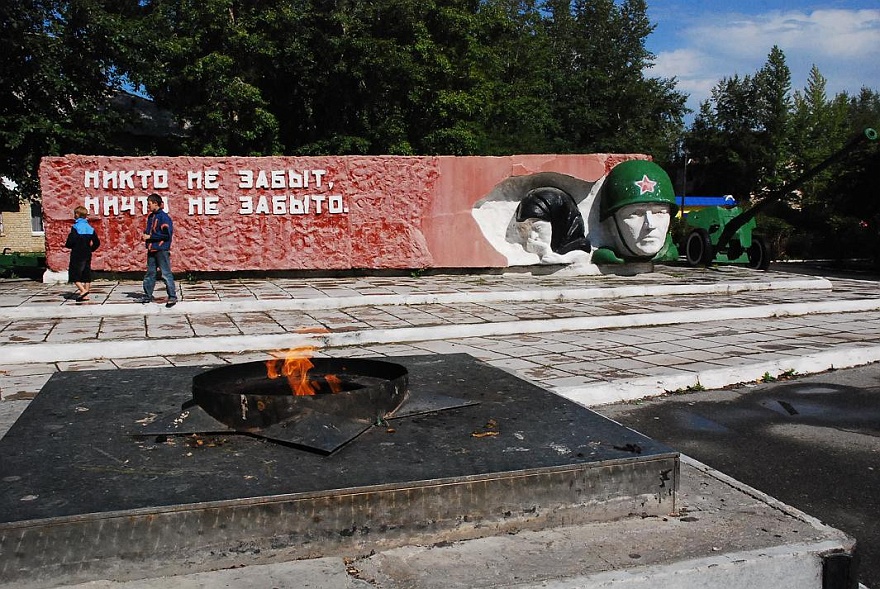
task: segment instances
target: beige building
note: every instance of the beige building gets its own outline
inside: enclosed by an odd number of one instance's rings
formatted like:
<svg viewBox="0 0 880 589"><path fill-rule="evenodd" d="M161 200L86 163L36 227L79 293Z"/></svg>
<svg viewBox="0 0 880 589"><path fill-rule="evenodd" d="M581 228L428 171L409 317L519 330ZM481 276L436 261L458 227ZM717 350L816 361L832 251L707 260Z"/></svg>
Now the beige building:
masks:
<svg viewBox="0 0 880 589"><path fill-rule="evenodd" d="M0 249L3 253L22 252L45 252L45 242L42 218L42 210L39 203L24 202L20 204L18 211L0 211Z"/></svg>

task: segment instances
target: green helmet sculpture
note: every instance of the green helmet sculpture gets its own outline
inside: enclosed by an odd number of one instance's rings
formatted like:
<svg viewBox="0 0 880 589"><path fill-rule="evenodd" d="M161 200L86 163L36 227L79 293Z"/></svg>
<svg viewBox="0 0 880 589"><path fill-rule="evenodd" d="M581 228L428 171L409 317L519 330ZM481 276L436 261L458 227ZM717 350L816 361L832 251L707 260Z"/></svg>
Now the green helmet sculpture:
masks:
<svg viewBox="0 0 880 589"><path fill-rule="evenodd" d="M678 210L673 187L668 175L660 166L653 162L645 160L628 160L617 165L610 171L604 183L600 203L600 220L604 220L622 207L633 204L646 203L665 203L670 205L670 215L675 216Z"/></svg>

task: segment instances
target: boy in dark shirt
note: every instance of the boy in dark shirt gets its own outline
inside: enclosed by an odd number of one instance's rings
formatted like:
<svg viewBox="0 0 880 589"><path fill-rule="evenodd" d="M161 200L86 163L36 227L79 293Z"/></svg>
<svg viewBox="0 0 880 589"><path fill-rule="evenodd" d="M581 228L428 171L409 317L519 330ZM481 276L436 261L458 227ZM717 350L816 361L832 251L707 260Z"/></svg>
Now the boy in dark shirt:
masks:
<svg viewBox="0 0 880 589"><path fill-rule="evenodd" d="M77 302L88 301L91 283L91 262L92 254L100 245L100 241L96 233L87 221L88 211L84 206L79 206L74 209L74 222L65 244L66 248L70 249L69 281L74 283L78 290Z"/></svg>

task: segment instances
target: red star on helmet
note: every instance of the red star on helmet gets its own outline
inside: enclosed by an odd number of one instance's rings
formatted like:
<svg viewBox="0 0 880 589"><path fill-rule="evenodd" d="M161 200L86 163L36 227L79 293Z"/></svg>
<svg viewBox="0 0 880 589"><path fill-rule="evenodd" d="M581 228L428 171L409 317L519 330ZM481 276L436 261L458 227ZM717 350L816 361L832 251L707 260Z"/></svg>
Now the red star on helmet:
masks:
<svg viewBox="0 0 880 589"><path fill-rule="evenodd" d="M647 193L653 193L657 182L652 180L645 174L641 180L633 183L640 188L640 195Z"/></svg>

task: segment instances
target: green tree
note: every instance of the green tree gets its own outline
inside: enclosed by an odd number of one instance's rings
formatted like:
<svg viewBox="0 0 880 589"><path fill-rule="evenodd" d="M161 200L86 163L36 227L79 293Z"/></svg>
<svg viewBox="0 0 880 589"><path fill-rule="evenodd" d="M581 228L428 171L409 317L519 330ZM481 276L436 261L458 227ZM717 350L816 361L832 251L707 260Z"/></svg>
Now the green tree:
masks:
<svg viewBox="0 0 880 589"><path fill-rule="evenodd" d="M140 1L141 17L131 28L136 34L132 36L133 51L128 65L132 81L145 88L158 106L174 113L187 132L181 146L183 152L195 155L268 155L278 152L278 124L257 84L262 63L268 57L259 35L251 35L257 17L253 3L235 3L230 0L177 1L173 0ZM270 10L266 14L267 22L277 25L282 15Z"/></svg>
<svg viewBox="0 0 880 589"><path fill-rule="evenodd" d="M316 98L313 108L315 113L313 130L302 135L285 137L287 150L315 153L374 153L381 151L406 154L412 152L406 126L407 94L398 90L411 86L416 71L412 49L425 42L421 25L423 6L410 0L388 0L368 3L350 2L328 3L317 11L325 54L311 56L329 75L317 74L309 79L300 80Z"/></svg>
<svg viewBox="0 0 880 589"><path fill-rule="evenodd" d="M471 122L480 106L472 92L473 76L470 66L475 42L476 2L460 1L381 0L373 3L353 3L336 10L336 19L347 24L338 39L340 67L332 84L343 83L346 89L336 109L346 114L339 121L349 121L338 127L337 134L353 134L362 138L365 153L433 153L471 154L477 150L477 131ZM321 118L326 122L333 119L332 112Z"/></svg>
<svg viewBox="0 0 880 589"><path fill-rule="evenodd" d="M791 73L785 62L785 55L778 46L774 46L769 53L766 64L754 76L759 122L757 129L760 134L761 144L765 151L763 167L757 171L763 176L762 189L767 190L778 190L791 179L790 169L789 118L792 103L791 94Z"/></svg>
<svg viewBox="0 0 880 589"><path fill-rule="evenodd" d="M832 101L827 98L826 87L828 83L815 64L811 69L804 91L795 91L791 118L792 122L790 135L791 149L790 165L800 175L820 163L842 146L852 133L847 120L848 105L845 98L839 97ZM827 217L833 204L825 199L825 192L836 170L830 169L825 171L800 187L797 195L791 195L797 200L796 205L803 213L801 222L820 223L823 217ZM816 218L813 222L808 221L810 217Z"/></svg>
<svg viewBox="0 0 880 589"><path fill-rule="evenodd" d="M478 17L479 27L477 33L481 42L474 55L472 61L476 82L473 95L479 97L481 107L476 109L474 121L481 130L480 154L495 155L514 153L537 153L549 151L560 131L559 126L553 115L552 86L548 71L550 56L550 44L544 25L544 18L536 2L512 0L489 0L480 4Z"/></svg>
<svg viewBox="0 0 880 589"><path fill-rule="evenodd" d="M698 163L695 172L697 191L709 194L732 194L740 201L747 201L754 195L759 195L783 185L788 175L786 166L789 162L787 145L790 83L790 74L781 50L774 45L765 64L756 74L722 79L713 89L709 100L703 102L686 139L686 150Z"/></svg>
<svg viewBox="0 0 880 589"><path fill-rule="evenodd" d="M858 257L871 252L875 259L880 258L880 206L872 180L880 163L876 144L862 146L834 164L814 172L815 167L834 155L852 138L880 121L880 96L866 88L854 99L843 93L828 100L825 79L816 66L812 68L805 89L789 96L790 78L782 52L774 47L765 66L753 76L725 78L713 90L711 99L704 102L686 138L686 148L697 161L698 190L716 194L732 193L740 200L771 194L782 198L762 211L758 224L764 234L782 247L782 252L799 257L821 256ZM788 186L788 195L778 192Z"/></svg>
<svg viewBox="0 0 880 589"><path fill-rule="evenodd" d="M370 2L335 0L26 0L1 6L4 81L0 118L2 174L17 182L22 195L38 195L37 169L42 156L69 153L145 153L210 155L333 154L503 154L519 152L645 151L662 160L680 131L685 98L675 90L675 81L644 76L653 59L643 43L653 29L647 18L645 0L374 0ZM124 89L136 88L176 122L175 141L132 142L134 112L118 107Z"/></svg>
<svg viewBox="0 0 880 589"><path fill-rule="evenodd" d="M554 51L550 74L553 82L554 110L561 127L560 150L579 152L612 152L639 151L651 154L661 161L671 159L678 138L682 131L686 97L675 90L675 80L645 77L645 70L651 67L654 57L646 48L645 41L654 28L647 18L644 0L602 1L575 0L574 2L556 1L549 4L550 17L548 25Z"/></svg>
<svg viewBox="0 0 880 589"><path fill-rule="evenodd" d="M876 148L862 146L804 182L791 197L794 207L788 211L780 211L796 228L792 240L802 248L801 255L818 256L863 257L867 251L876 250L877 245L867 245L877 240L880 206L875 202L871 170L878 165ZM866 90L856 99L851 100L845 92L831 99L827 98L825 77L813 66L804 91L795 93L792 114L791 142L792 146L791 166L799 175L809 171L833 155L852 138L863 134L868 121L880 120L873 93Z"/></svg>
<svg viewBox="0 0 880 589"><path fill-rule="evenodd" d="M139 28L152 32L140 43L139 52L148 58L130 66L141 73L134 76L161 105L176 112L191 131L187 149L203 154L334 153L382 153L403 154L441 150L472 153L476 142L467 122L479 105L471 93L470 55L475 41L475 1L377 0L373 2L286 1L274 0L241 3L225 0L185 3L169 0L143 1L145 14Z"/></svg>
<svg viewBox="0 0 880 589"><path fill-rule="evenodd" d="M847 118L848 106L845 100L837 99L831 102L827 97L827 81L814 64L810 71L805 90L794 92L791 120L791 155L800 173L824 159L831 152L831 146L838 144L848 136L848 125Z"/></svg>
<svg viewBox="0 0 880 589"><path fill-rule="evenodd" d="M536 0L378 0L363 2L265 0L261 2L144 0L138 61L131 60L132 76L161 106L175 112L190 132L184 147L190 153L358 153L495 154L555 151L646 151L662 158L680 133L685 97L674 90L674 80L645 78L643 72L653 58L643 44L651 29L643 0L627 0L618 6L613 0L541 3Z"/></svg>
<svg viewBox="0 0 880 589"><path fill-rule="evenodd" d="M78 0L24 0L0 3L0 78L3 82L0 92L0 174L17 184L16 190L0 187L0 199L7 205L17 205L17 200L38 198L39 192L38 168L41 157L68 153L114 153L112 136L125 124L124 118L113 108L111 100L124 81L114 59L119 54L121 42L119 19L128 13L130 3L124 1Z"/></svg>
<svg viewBox="0 0 880 589"><path fill-rule="evenodd" d="M877 187L876 177L880 166L880 145L875 141L863 145L849 154L838 167L835 182L829 183L822 197L826 202L833 203L835 215L843 230L834 235L841 240L839 251L850 257L871 257L876 268L880 269L880 191ZM863 87L857 96L849 97L845 92L835 98L835 104L842 102L848 104L846 123L852 137L864 133L868 127L877 131L880 124L880 93Z"/></svg>

